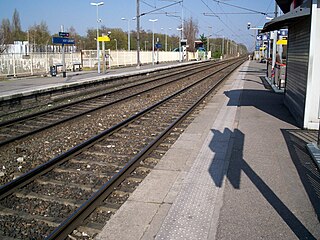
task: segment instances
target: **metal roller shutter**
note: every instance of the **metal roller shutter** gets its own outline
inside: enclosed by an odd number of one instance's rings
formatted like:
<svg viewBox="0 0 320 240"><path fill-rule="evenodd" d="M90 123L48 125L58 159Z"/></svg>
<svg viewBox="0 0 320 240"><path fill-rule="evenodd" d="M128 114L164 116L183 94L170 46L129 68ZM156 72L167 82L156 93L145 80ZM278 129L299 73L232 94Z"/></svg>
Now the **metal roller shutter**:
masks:
<svg viewBox="0 0 320 240"><path fill-rule="evenodd" d="M311 21L311 17L307 17L296 23L289 26L288 37L287 69L287 77L285 99L285 104L290 110L297 122L300 127L303 127L303 122L305 105L305 101L307 81L308 72L309 52L310 33Z"/></svg>

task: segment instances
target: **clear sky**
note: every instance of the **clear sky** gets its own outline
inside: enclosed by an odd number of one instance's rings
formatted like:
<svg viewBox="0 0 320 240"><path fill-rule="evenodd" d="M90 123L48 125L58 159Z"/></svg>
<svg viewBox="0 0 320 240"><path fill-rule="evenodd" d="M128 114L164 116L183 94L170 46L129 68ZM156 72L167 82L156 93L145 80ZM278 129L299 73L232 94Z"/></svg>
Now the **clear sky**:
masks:
<svg viewBox="0 0 320 240"><path fill-rule="evenodd" d="M244 43L247 47L251 48L254 42L253 31L247 30L247 23L251 22L252 27L262 25L267 21L265 15L259 14L239 8L232 7L223 3L231 4L259 12L268 13L269 17L273 17L274 7L275 0L183 0L183 11L184 19L192 18L198 22L199 28L199 34L211 35L216 34L232 39L239 43ZM80 35L85 35L87 28L96 28L96 7L90 5L90 2L100 2L100 0L57 0L52 1L46 0L0 0L0 19L7 18L11 20L15 8L19 11L22 28L25 32L31 26L36 23L40 23L42 20L46 22L52 34L60 31L60 26L64 25L65 29L73 26ZM128 25L126 21L121 20L122 17L129 19L133 18L136 14L136 0L104 0L104 5L99 7L99 18L101 18L103 25L113 28L121 28L127 32ZM180 3L175 5L154 13L147 14L141 17L141 27L145 30L152 30L152 24L148 19L159 19L155 24L155 32L166 32L160 28L166 29L168 34L173 34L177 35L177 28L181 22L182 8ZM153 10L173 3L179 0L140 0L140 13L146 13ZM131 20L130 25L131 29L135 28L136 22ZM215 14L215 16L205 16L205 14Z"/></svg>

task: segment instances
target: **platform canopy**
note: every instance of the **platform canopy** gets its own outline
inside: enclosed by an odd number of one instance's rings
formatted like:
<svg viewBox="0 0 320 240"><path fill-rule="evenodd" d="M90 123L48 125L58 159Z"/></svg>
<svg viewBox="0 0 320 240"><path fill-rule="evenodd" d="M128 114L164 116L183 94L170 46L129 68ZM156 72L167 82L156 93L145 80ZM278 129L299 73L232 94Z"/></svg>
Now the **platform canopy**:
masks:
<svg viewBox="0 0 320 240"><path fill-rule="evenodd" d="M286 13L290 11L290 6L293 0L276 0L277 3L279 7L280 7L284 14L285 13Z"/></svg>
<svg viewBox="0 0 320 240"><path fill-rule="evenodd" d="M278 29L284 28L300 20L301 20L301 18L309 16L311 13L310 8L306 8L298 7L292 11L285 14L279 17L275 18L269 22L266 23L263 28L261 32L267 32L275 30L280 30Z"/></svg>

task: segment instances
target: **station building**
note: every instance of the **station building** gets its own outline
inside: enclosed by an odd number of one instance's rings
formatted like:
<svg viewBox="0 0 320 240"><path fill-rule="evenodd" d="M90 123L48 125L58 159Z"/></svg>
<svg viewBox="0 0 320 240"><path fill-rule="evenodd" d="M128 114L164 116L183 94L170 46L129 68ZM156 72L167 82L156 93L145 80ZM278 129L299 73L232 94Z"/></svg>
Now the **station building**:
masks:
<svg viewBox="0 0 320 240"><path fill-rule="evenodd" d="M287 66L286 71L286 81L284 102L294 117L301 128L308 129L319 129L320 109L320 32L320 0L275 0L285 15L273 19L265 24L263 32L267 32L284 28L288 28Z"/></svg>

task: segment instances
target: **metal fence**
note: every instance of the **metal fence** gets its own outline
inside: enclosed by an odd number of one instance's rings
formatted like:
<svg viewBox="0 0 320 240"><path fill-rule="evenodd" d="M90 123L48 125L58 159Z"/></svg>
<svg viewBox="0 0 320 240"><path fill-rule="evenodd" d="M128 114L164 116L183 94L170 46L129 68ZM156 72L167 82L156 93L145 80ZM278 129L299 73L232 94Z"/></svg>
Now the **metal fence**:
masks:
<svg viewBox="0 0 320 240"><path fill-rule="evenodd" d="M26 75L45 74L49 72L51 66L62 64L62 53L42 52L41 53L17 54L12 53L0 55L0 77ZM97 50L84 50L81 52L66 52L65 55L66 69L71 71L73 69L73 65L81 63L83 68L96 68L98 64L97 55ZM100 59L102 63L105 57L108 67L114 67L134 65L137 63L137 55L136 51L106 51L107 54L103 54L101 50ZM179 61L179 52L172 52L159 51L159 53L155 52L154 61L164 62ZM152 63L152 51L140 51L140 60L142 64ZM188 53L188 60L195 60L197 56L193 53Z"/></svg>

